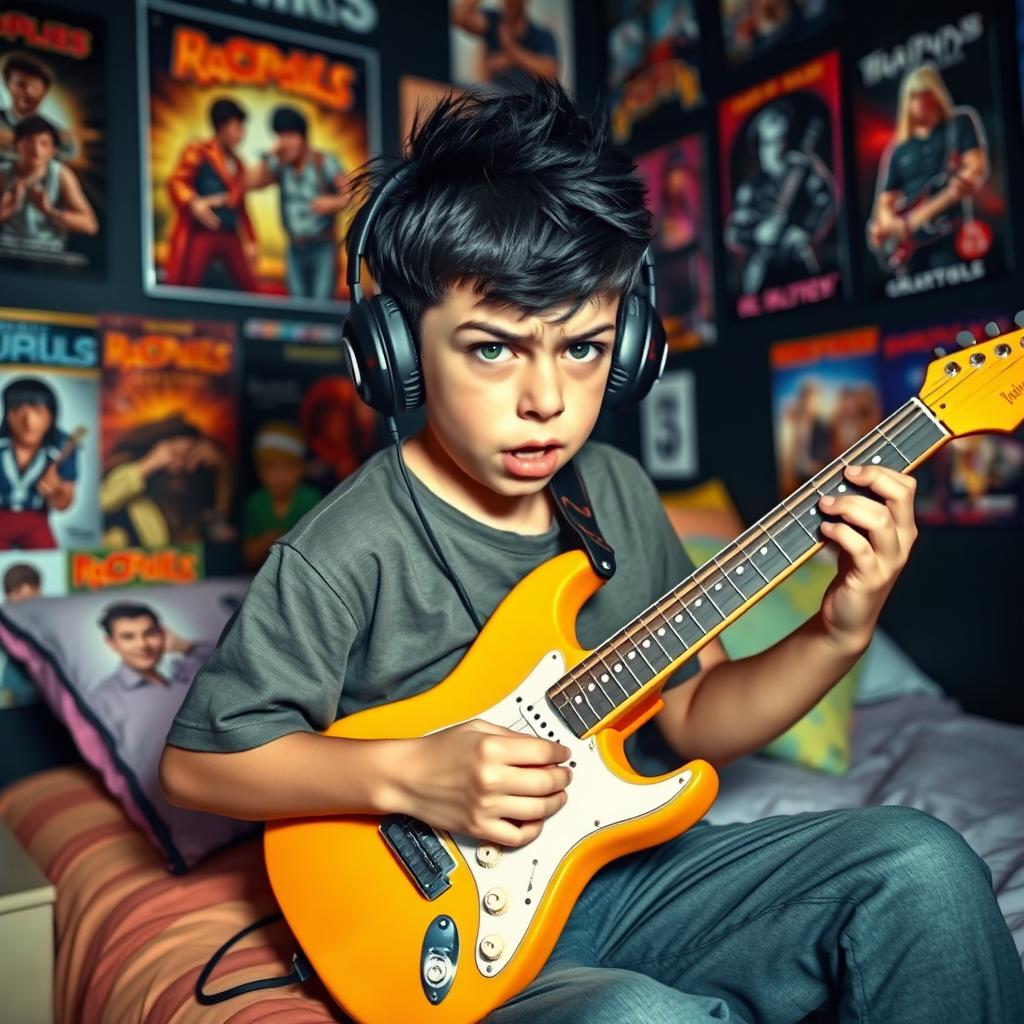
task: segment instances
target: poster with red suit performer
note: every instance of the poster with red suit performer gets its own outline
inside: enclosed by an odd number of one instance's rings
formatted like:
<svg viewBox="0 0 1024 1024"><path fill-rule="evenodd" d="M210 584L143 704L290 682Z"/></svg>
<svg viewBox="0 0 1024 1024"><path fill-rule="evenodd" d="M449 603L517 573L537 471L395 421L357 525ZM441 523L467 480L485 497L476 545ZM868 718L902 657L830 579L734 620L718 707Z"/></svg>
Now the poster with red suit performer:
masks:
<svg viewBox="0 0 1024 1024"><path fill-rule="evenodd" d="M873 37L871 49L856 59L853 74L854 134L860 216L856 244L861 259L865 292L870 296L900 297L990 278L1006 272L1011 264L1007 199L1007 173L995 20L991 12L965 5L960 17L930 12L925 6L895 32Z"/></svg>
<svg viewBox="0 0 1024 1024"><path fill-rule="evenodd" d="M227 303L344 312L348 304L343 236L352 215L350 174L380 148L377 52L327 36L316 36L159 0L139 0L144 283L147 294Z"/></svg>
<svg viewBox="0 0 1024 1024"><path fill-rule="evenodd" d="M844 200L841 143L839 52L833 50L721 101L718 109L721 188L728 306L737 318L744 319L836 299L846 290L848 276L837 213Z"/></svg>
<svg viewBox="0 0 1024 1024"><path fill-rule="evenodd" d="M706 197L703 186L707 179L703 140L700 135L690 135L635 158L637 168L646 185L647 201L654 220L653 250L657 279L656 306L664 324L670 350L680 351L713 343L716 336L710 237L707 228Z"/></svg>

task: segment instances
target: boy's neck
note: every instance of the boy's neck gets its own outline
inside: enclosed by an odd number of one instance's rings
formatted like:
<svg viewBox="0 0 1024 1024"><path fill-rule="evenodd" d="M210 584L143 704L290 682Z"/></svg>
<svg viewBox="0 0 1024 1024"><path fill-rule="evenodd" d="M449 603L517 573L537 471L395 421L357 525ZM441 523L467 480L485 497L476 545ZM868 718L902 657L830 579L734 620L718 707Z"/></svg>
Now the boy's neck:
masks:
<svg viewBox="0 0 1024 1024"><path fill-rule="evenodd" d="M433 434L427 425L420 432L403 442L402 451L408 469L434 494L472 518L492 527L528 535L542 534L550 529L555 511L554 502L547 485L539 492L519 497L499 494L470 477L458 466Z"/></svg>

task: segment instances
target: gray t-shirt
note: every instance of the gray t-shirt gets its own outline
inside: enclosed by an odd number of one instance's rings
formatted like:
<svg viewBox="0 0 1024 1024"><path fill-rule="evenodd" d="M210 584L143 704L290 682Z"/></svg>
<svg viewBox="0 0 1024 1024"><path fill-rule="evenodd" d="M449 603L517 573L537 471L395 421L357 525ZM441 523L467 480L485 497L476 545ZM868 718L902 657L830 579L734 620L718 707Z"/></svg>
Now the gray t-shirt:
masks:
<svg viewBox="0 0 1024 1024"><path fill-rule="evenodd" d="M253 748L295 731L323 731L340 716L419 693L446 679L475 638L475 629L424 532L402 478L394 447L376 453L274 545L208 661L197 675L168 734L167 742L187 749L230 752ZM575 457L603 534L616 552L617 572L583 605L577 620L577 636L584 649L596 647L693 571L648 476L634 458L609 445L589 441ZM524 535L483 524L439 498L410 472L413 487L440 543L482 621L486 621L509 590L540 563L579 545L559 518L541 535ZM626 748L637 770L649 775L676 767L682 760L669 752L650 721ZM698 671L697 658L690 658L665 685L675 685Z"/></svg>

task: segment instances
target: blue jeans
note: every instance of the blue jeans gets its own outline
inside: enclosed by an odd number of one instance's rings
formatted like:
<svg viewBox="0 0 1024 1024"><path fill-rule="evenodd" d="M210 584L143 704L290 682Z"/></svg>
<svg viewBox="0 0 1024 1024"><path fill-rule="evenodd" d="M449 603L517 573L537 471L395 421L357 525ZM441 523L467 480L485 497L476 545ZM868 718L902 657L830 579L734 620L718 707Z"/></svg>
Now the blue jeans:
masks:
<svg viewBox="0 0 1024 1024"><path fill-rule="evenodd" d="M869 1024L1022 1024L1024 1020L1024 970L993 894L990 870L955 830L923 811L897 806L876 807L771 817L754 822L717 825L702 823L668 843L615 860L597 873L582 893L547 964L531 985L486 1018L486 1024L703 1024L717 1020L745 1024L798 1024L806 1017Z"/></svg>
<svg viewBox="0 0 1024 1024"><path fill-rule="evenodd" d="M292 242L288 245L286 256L286 282L290 296L318 299L328 301L335 298L338 269L338 255L336 241L328 240Z"/></svg>

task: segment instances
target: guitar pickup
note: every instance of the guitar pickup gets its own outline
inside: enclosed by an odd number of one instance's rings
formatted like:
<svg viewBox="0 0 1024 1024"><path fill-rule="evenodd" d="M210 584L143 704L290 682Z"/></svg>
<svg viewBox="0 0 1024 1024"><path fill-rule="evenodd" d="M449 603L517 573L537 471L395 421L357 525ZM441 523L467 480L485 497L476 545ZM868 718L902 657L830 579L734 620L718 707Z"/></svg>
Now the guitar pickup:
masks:
<svg viewBox="0 0 1024 1024"><path fill-rule="evenodd" d="M403 867L426 899L434 900L452 886L448 877L457 864L430 826L408 815L389 815L382 820L379 831Z"/></svg>

